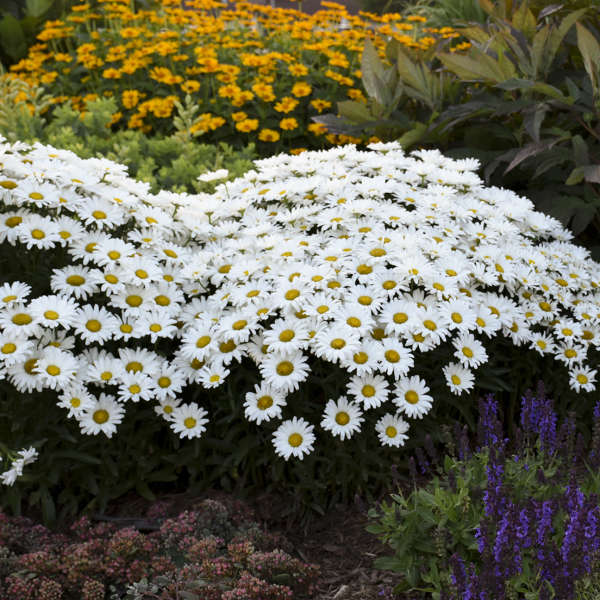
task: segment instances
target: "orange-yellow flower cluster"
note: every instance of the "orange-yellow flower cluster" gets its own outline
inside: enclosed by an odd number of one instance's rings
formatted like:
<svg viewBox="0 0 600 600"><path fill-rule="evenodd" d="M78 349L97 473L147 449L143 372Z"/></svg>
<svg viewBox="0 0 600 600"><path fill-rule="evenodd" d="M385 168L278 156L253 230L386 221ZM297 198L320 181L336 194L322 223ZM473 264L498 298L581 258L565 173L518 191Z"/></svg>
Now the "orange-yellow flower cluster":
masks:
<svg viewBox="0 0 600 600"><path fill-rule="evenodd" d="M323 1L321 10L313 15L238 1L232 9L213 0L186 0L184 9L180 0L162 0L162 10L131 12L129 0L98 0L97 8L84 3L74 6L63 21L48 21L27 57L12 67L10 75L43 87L60 102L71 102L74 107L84 112L86 97L114 97L118 107L112 126L171 134L176 101L184 101L187 95L200 110L189 131L209 141L220 140L235 144L251 142L287 149L353 141L347 137L326 135L322 126L312 123L311 117L335 108L337 102L348 99L366 101L360 78L360 59L366 36L373 37L383 57L384 36L392 36L417 53L439 43L454 44L455 31L448 28L437 30L425 27L422 17L388 14L381 16L364 12L351 16L341 4Z"/></svg>

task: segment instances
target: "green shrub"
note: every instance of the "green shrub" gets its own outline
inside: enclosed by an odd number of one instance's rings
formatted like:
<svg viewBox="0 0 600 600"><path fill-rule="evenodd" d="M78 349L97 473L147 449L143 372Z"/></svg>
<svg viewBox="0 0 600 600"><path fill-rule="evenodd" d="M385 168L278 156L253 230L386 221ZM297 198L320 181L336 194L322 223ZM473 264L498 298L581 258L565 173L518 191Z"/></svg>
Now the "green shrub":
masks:
<svg viewBox="0 0 600 600"><path fill-rule="evenodd" d="M484 3L491 15L488 24L462 28L461 33L472 46L465 52L432 52L418 57L390 41L386 53L391 66L386 67L367 43L362 60L363 83L369 96L367 105L350 101L337 104L341 118L330 115L314 118L334 132L368 136L374 133L386 139L398 139L404 147L438 148L455 157L475 156L481 160L486 182L512 189L532 199L539 209L560 219L599 257L600 253L597 237L600 230L600 173L597 163L600 147L598 132L600 121L600 44L597 32L600 13L598 7L535 17L525 3L503 1L495 5Z"/></svg>
<svg viewBox="0 0 600 600"><path fill-rule="evenodd" d="M83 115L66 104L56 109L49 123L46 118L49 101L40 88L32 90L25 84L16 80L0 81L0 134L12 141L40 142L73 152L82 158L103 157L126 165L131 176L139 180L149 183L154 194L162 189L189 193L206 192L214 190L214 184L197 181L199 174L224 168L229 171L229 180L240 176L252 167L252 160L258 158L254 145L250 144L243 149L234 149L226 143L211 144L200 143L194 135L189 133L189 121L194 109L188 104L176 104L177 113L174 119L176 133L169 136L147 135L139 131L115 131L111 128L112 116L116 109L114 99L98 99L88 103L88 109ZM18 100L26 91L28 102Z"/></svg>

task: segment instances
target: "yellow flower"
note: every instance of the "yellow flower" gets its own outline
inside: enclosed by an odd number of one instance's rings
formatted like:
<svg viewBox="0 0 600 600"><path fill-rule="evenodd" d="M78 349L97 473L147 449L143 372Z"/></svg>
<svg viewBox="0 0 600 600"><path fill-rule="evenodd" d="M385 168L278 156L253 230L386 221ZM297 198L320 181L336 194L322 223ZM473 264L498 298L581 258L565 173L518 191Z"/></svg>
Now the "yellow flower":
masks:
<svg viewBox="0 0 600 600"><path fill-rule="evenodd" d="M348 89L347 92L348 97L354 100L362 102L366 102L366 99L360 89Z"/></svg>
<svg viewBox="0 0 600 600"><path fill-rule="evenodd" d="M298 155L302 153L303 152L307 151L307 149L301 147L299 148L290 149L290 154L294 155Z"/></svg>
<svg viewBox="0 0 600 600"><path fill-rule="evenodd" d="M310 102L311 106L316 109L320 114L324 109L329 108L333 105L330 101L321 99L315 99Z"/></svg>
<svg viewBox="0 0 600 600"><path fill-rule="evenodd" d="M263 129L259 132L258 137L260 141L269 142L275 142L280 139L280 135L277 131L270 129Z"/></svg>
<svg viewBox="0 0 600 600"><path fill-rule="evenodd" d="M279 125L282 130L292 130L297 128L298 127L298 123L296 119L294 118L285 118L281 120Z"/></svg>
<svg viewBox="0 0 600 600"><path fill-rule="evenodd" d="M239 122L244 120L248 118L248 114L243 111L239 111L232 114L232 118L234 122Z"/></svg>
<svg viewBox="0 0 600 600"><path fill-rule="evenodd" d="M307 67L302 64L296 63L288 66L289 73L296 77L299 77L307 75L309 71Z"/></svg>
<svg viewBox="0 0 600 600"><path fill-rule="evenodd" d="M310 95L312 91L312 87L308 83L304 82L298 82L293 85L292 90L292 94L298 98Z"/></svg>
<svg viewBox="0 0 600 600"><path fill-rule="evenodd" d="M122 103L124 108L129 109L133 108L138 104L140 97L140 93L136 90L124 90L122 93Z"/></svg>
<svg viewBox="0 0 600 600"><path fill-rule="evenodd" d="M168 68L164 67L156 67L151 70L149 74L150 78L162 83L169 85L180 83L184 80L181 76L173 74Z"/></svg>
<svg viewBox="0 0 600 600"><path fill-rule="evenodd" d="M186 93L192 93L197 91L200 89L201 85L198 81L192 80L185 80L180 86L181 89Z"/></svg>
<svg viewBox="0 0 600 600"><path fill-rule="evenodd" d="M240 107L247 102L254 98L254 94L248 90L244 90L239 92L232 98L231 103L233 106Z"/></svg>
<svg viewBox="0 0 600 600"><path fill-rule="evenodd" d="M288 113L294 110L298 104L297 100L291 97L286 96L279 102L274 105L275 110L279 112Z"/></svg>
<svg viewBox="0 0 600 600"><path fill-rule="evenodd" d="M103 77L107 79L120 79L121 77L121 72L117 69L112 68L108 68L103 71Z"/></svg>
<svg viewBox="0 0 600 600"><path fill-rule="evenodd" d="M242 132L250 132L258 129L259 123L259 119L246 119L235 124L236 129Z"/></svg>
<svg viewBox="0 0 600 600"><path fill-rule="evenodd" d="M221 87L218 90L218 96L225 98L233 98L242 91L237 85L233 84L229 84Z"/></svg>
<svg viewBox="0 0 600 600"><path fill-rule="evenodd" d="M265 102L273 102L276 98L271 85L262 82L258 82L252 86L252 89L256 95L258 97Z"/></svg>
<svg viewBox="0 0 600 600"><path fill-rule="evenodd" d="M323 125L319 123L312 123L308 125L307 129L316 136L319 136L325 134L327 130L327 128Z"/></svg>
<svg viewBox="0 0 600 600"><path fill-rule="evenodd" d="M58 73L56 71L52 71L44 74L41 78L41 82L45 84L50 84L58 77Z"/></svg>

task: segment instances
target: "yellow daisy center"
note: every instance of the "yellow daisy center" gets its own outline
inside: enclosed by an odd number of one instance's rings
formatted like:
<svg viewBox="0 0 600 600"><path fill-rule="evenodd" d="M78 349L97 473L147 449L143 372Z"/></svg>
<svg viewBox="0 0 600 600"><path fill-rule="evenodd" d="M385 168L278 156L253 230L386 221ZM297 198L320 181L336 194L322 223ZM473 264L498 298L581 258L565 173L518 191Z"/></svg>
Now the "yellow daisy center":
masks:
<svg viewBox="0 0 600 600"><path fill-rule="evenodd" d="M410 390L405 393L405 399L408 403L413 404L413 405L418 403L419 401L419 396L417 392L413 390Z"/></svg>
<svg viewBox="0 0 600 600"><path fill-rule="evenodd" d="M271 396L265 395L258 398L257 403L257 407L261 410L266 410L272 406L273 404L273 399Z"/></svg>
<svg viewBox="0 0 600 600"><path fill-rule="evenodd" d="M335 419L336 423L339 425L344 426L348 424L350 420L348 413L341 411L336 414Z"/></svg>
<svg viewBox="0 0 600 600"><path fill-rule="evenodd" d="M302 436L298 433L293 433L288 437L288 441L289 445L293 447L297 447L301 445L303 440Z"/></svg>
<svg viewBox="0 0 600 600"><path fill-rule="evenodd" d="M109 418L109 412L104 409L99 409L94 412L93 416L93 420L98 424L103 424L107 422Z"/></svg>
<svg viewBox="0 0 600 600"><path fill-rule="evenodd" d="M281 376L289 376L293 372L294 368L293 363L289 361L282 361L277 365L276 370L277 374Z"/></svg>

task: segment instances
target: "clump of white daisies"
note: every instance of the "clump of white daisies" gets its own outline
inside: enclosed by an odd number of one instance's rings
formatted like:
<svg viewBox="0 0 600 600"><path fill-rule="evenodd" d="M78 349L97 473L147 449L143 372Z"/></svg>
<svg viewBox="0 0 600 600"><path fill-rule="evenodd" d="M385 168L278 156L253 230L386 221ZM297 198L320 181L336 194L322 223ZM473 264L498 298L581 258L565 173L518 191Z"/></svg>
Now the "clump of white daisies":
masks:
<svg viewBox="0 0 600 600"><path fill-rule="evenodd" d="M596 372L586 365L599 345L600 269L585 250L568 243L573 236L554 219L533 210L532 202L506 190L484 187L475 172L477 160L450 160L436 151L416 151L407 156L397 144L372 144L366 152L351 146L293 156L281 155L256 162L257 169L204 195L149 193L147 185L128 178L125 167L100 159L81 160L71 153L44 146L0 143L0 243L51 251L62 245L71 259L69 266L52 271L48 295L33 297L26 277L0 285L0 374L21 392L49 389L85 434L112 434L134 404L150 402L175 433L186 439L201 436L208 424L207 410L195 403L182 403L181 392L187 386L220 387L243 356L252 358L263 380L245 395L245 416L255 423L282 420L272 437L276 452L284 458L301 457L313 450L316 429L299 414L283 421L283 409L301 413L301 407L286 406L288 396L310 377L312 357L340 365L348 374L346 394L325 402L320 429L344 440L360 432L367 411L377 411L376 431L382 444L398 447L407 440L408 420L426 415L434 401L427 382L412 371L421 356L444 343L450 350L447 363L439 366L439 375L456 395L474 388L477 369L487 362L486 341L499 335L553 357L568 370L571 387L578 391L593 391ZM163 356L154 349L164 340L171 340L173 351Z"/></svg>

